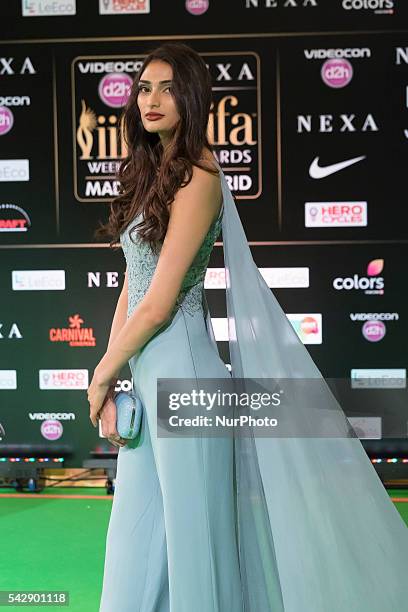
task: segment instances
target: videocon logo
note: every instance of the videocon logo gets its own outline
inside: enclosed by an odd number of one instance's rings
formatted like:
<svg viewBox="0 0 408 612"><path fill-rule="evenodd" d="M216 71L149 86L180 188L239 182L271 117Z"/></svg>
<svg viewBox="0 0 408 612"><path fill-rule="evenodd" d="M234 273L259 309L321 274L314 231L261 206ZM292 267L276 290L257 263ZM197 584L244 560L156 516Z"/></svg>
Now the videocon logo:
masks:
<svg viewBox="0 0 408 612"><path fill-rule="evenodd" d="M374 259L367 264L366 276L361 276L356 273L349 277L336 277L333 281L333 289L349 291L356 290L362 291L366 294L371 295L384 295L384 277L379 275L383 271L384 265L384 259Z"/></svg>

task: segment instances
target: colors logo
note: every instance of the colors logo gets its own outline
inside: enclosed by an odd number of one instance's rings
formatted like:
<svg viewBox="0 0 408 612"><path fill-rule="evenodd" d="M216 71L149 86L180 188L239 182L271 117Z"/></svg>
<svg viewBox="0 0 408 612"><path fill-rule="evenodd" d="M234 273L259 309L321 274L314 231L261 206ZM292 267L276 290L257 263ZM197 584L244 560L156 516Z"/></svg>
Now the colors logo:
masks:
<svg viewBox="0 0 408 612"><path fill-rule="evenodd" d="M342 0L342 8L345 10L370 10L377 14L394 14L394 0Z"/></svg>
<svg viewBox="0 0 408 612"><path fill-rule="evenodd" d="M377 276L382 272L384 265L384 259L376 259L370 261L367 266L367 276L361 277L357 274L354 274L353 277L336 277L333 281L333 287L337 290L344 290L348 291L353 290L361 290L368 295L384 295L384 278L381 276Z"/></svg>

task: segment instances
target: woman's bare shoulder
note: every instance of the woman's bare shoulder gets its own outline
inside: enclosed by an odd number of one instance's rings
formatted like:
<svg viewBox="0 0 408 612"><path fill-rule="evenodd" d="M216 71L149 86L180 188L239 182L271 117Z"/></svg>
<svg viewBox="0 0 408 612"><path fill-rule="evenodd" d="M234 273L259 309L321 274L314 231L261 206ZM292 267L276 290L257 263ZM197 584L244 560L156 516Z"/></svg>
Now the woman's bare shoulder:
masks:
<svg viewBox="0 0 408 612"><path fill-rule="evenodd" d="M222 196L221 178L220 173L213 154L211 151L205 148L202 153L200 160L206 167L208 171L196 168L194 170L194 174L198 175L201 174L201 179L203 182L203 189L205 181L210 185L209 198L213 200L216 204L216 210L213 222L218 218L222 203L223 195ZM206 180L202 175L206 175Z"/></svg>

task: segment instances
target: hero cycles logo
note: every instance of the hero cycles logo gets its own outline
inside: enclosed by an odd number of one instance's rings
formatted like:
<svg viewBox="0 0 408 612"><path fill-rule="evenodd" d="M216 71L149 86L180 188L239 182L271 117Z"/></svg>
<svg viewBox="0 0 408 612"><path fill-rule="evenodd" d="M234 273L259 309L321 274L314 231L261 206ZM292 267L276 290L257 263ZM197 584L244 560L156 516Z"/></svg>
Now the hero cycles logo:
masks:
<svg viewBox="0 0 408 612"><path fill-rule="evenodd" d="M72 347L96 346L96 340L94 336L94 331L92 327L80 327L84 321L79 314L77 314L68 317L69 324L69 328L51 328L49 332L49 338L51 342L62 342L67 343Z"/></svg>
<svg viewBox="0 0 408 612"><path fill-rule="evenodd" d="M367 266L366 276L360 276L356 273L351 277L336 277L333 281L333 288L339 291L344 290L348 291L357 290L362 291L368 295L384 295L384 276L379 276L384 267L384 259L376 259L370 261Z"/></svg>

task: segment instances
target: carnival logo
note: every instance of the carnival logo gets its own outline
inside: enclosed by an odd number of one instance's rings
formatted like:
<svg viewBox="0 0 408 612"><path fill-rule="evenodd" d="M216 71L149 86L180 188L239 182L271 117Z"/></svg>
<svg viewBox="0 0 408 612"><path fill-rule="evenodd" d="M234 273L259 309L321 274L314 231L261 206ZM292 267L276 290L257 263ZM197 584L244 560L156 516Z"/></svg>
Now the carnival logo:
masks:
<svg viewBox="0 0 408 612"><path fill-rule="evenodd" d="M82 328L81 326L84 321L78 313L69 317L69 328L51 328L49 334L49 338L51 342L67 342L72 347L96 346L96 340L93 332L93 328Z"/></svg>

